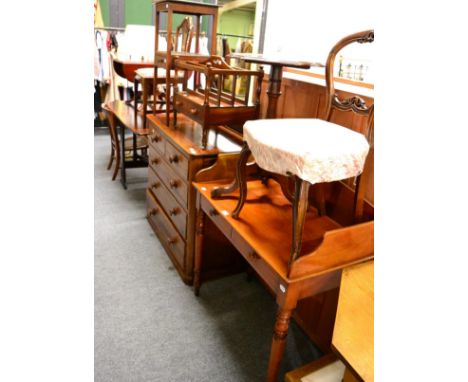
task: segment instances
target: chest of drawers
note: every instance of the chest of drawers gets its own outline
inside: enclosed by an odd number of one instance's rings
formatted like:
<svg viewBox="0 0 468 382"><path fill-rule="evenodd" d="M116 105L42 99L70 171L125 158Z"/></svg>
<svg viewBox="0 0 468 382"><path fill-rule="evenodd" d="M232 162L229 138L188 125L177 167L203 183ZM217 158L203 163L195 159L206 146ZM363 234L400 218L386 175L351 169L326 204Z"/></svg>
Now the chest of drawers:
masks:
<svg viewBox="0 0 468 382"><path fill-rule="evenodd" d="M146 192L148 221L184 282L191 285L193 281L193 270L195 231L195 204L196 192L191 183L197 172L212 165L220 152L236 152L240 150L240 146L226 136L212 130L209 134L209 142L206 149L201 149L202 126L180 114L177 119L177 127L167 126L162 115L149 115L147 119L148 128L152 131L149 137L149 152L148 183ZM223 241L222 236L214 226L209 229L212 239L206 241L206 250L207 258L204 262L205 274L212 278L222 274L233 273L242 269L244 265L240 261L233 246L227 241Z"/></svg>

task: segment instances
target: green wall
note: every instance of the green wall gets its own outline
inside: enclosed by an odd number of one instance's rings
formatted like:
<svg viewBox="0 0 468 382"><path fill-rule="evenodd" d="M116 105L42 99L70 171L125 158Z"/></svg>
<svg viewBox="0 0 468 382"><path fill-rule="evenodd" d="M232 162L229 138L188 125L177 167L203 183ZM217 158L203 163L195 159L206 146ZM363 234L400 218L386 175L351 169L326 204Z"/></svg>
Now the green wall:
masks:
<svg viewBox="0 0 468 382"><path fill-rule="evenodd" d="M246 11L240 10L232 10L221 14L218 25L218 33L234 34L237 35L249 36L253 33L255 20L255 12ZM236 38L227 36L229 44L231 50L236 48L237 43L238 39Z"/></svg>
<svg viewBox="0 0 468 382"><path fill-rule="evenodd" d="M218 26L218 33L236 34L243 35L249 35L253 32L253 28L255 17L255 12L239 10L232 10L224 13L220 16ZM124 24L152 25L152 15L153 9L152 0L124 0L125 20ZM99 0L104 24L105 26L109 26L109 0ZM183 20L184 15L174 15L173 24L174 31L178 24ZM237 38L228 37L230 47L234 49L237 43ZM202 26L202 31L207 31L207 19L203 17Z"/></svg>
<svg viewBox="0 0 468 382"><path fill-rule="evenodd" d="M153 9L152 4L152 0L125 0L124 6L125 8L125 25L131 24L144 25L152 25L152 15Z"/></svg>
<svg viewBox="0 0 468 382"><path fill-rule="evenodd" d="M99 0L101 10L104 26L109 26L109 7L108 0Z"/></svg>

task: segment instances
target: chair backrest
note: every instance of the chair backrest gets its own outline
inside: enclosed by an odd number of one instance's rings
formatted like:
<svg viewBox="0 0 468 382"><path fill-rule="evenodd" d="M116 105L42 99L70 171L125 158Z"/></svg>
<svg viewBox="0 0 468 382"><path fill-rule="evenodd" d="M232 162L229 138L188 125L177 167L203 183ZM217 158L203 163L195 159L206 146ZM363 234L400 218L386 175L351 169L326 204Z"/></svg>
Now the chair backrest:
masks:
<svg viewBox="0 0 468 382"><path fill-rule="evenodd" d="M374 40L374 30L368 30L347 36L339 41L331 50L327 59L325 71L326 81L326 120L330 121L333 110L350 111L367 117L366 129L362 132L366 137L370 145L370 149L363 172L356 180L354 207L354 218L356 222L362 219L364 211L364 199L365 187L360 186L366 184L370 171L370 163L373 159L374 141L374 105L368 106L364 100L359 96L355 96L345 99L340 99L335 90L334 81L334 74L335 60L338 53L345 47L353 43L372 43Z"/></svg>
<svg viewBox="0 0 468 382"><path fill-rule="evenodd" d="M184 19L176 29L175 40L173 44L174 50L177 52L190 52L190 49L193 36L193 27L192 18L187 15ZM179 44L179 37L181 36L180 47Z"/></svg>

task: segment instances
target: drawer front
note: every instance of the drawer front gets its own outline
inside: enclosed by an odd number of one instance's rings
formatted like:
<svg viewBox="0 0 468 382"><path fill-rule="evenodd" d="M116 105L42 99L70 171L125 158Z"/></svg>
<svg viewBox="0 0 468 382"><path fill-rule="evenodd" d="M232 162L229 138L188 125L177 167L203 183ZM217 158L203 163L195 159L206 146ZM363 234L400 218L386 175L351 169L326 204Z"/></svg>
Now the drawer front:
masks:
<svg viewBox="0 0 468 382"><path fill-rule="evenodd" d="M147 191L147 204L148 218L156 228L158 231L160 239L163 243L170 251L182 269L184 269L184 261L185 243L164 213L162 208L153 197L149 191Z"/></svg>
<svg viewBox="0 0 468 382"><path fill-rule="evenodd" d="M175 99L174 106L177 112L179 112L185 115L191 119L203 125L204 124L203 120L204 114L203 106L198 104L194 102L189 101L182 93L177 93Z"/></svg>
<svg viewBox="0 0 468 382"><path fill-rule="evenodd" d="M152 167L168 189L180 203L184 208L187 208L187 196L188 188L186 182L169 167L163 160L158 160Z"/></svg>
<svg viewBox="0 0 468 382"><path fill-rule="evenodd" d="M211 205L205 197L202 197L201 204L201 206L203 210L220 230L224 233L226 237L230 238L232 229L228 223L221 214L218 213Z"/></svg>
<svg viewBox="0 0 468 382"><path fill-rule="evenodd" d="M272 290L277 291L280 284L280 279L276 272L261 258L239 233L233 229L231 233L231 242L247 261L251 266L258 274L262 275L262 279L269 285Z"/></svg>
<svg viewBox="0 0 468 382"><path fill-rule="evenodd" d="M148 188L156 197L160 204L164 209L166 213L179 232L184 239L186 236L186 230L187 214L180 204L176 200L169 190L165 186L159 178L152 169L148 169Z"/></svg>
<svg viewBox="0 0 468 382"><path fill-rule="evenodd" d="M180 153L180 151L175 148L170 142L166 142L165 149L165 157L171 168L176 172L184 179L188 179L188 159Z"/></svg>
<svg viewBox="0 0 468 382"><path fill-rule="evenodd" d="M163 159L163 155L161 154L152 147L150 146L148 162L149 167L155 172L155 173L160 175L160 170L162 166L164 161Z"/></svg>
<svg viewBox="0 0 468 382"><path fill-rule="evenodd" d="M153 127L153 132L149 137L149 142L155 149L158 152L162 155L164 155L165 151L165 140L163 136L159 131L158 129L154 128Z"/></svg>

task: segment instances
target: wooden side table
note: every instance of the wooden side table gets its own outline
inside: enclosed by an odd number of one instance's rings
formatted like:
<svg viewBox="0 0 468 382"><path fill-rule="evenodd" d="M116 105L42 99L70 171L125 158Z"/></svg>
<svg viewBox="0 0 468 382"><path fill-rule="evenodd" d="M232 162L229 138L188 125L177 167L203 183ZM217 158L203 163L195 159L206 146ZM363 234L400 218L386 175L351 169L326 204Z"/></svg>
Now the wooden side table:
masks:
<svg viewBox="0 0 468 382"><path fill-rule="evenodd" d="M133 107L124 101L114 101L107 104L108 112L112 114L112 118L115 118L117 123L120 128L120 141L125 143L125 133L127 129L132 132L133 140L133 154L131 160L125 160L125 144L120 144L121 154L120 168L121 170L121 182L124 189L127 189L126 174L126 168L148 167L148 158L137 155L136 151L137 145L137 138L141 136L145 137L151 134L151 130L142 127L138 128L138 125L143 127L143 121L141 115L135 116Z"/></svg>
<svg viewBox="0 0 468 382"><path fill-rule="evenodd" d="M249 63L254 63L264 65L269 65L271 69L269 76L267 95L268 93L268 105L266 118L276 118L277 114L277 105L278 99L281 95L281 87L283 67L288 67L304 69L308 69L313 66L318 67L324 67L324 65L320 63L312 63L304 61L300 61L290 60L283 57L275 57L261 54L247 53L232 53L229 58L239 59Z"/></svg>
<svg viewBox="0 0 468 382"><path fill-rule="evenodd" d="M240 219L234 219L230 213L236 202L235 198L214 199L210 196L212 188L220 185L220 182L197 182L193 184L197 192L197 214L195 248L194 293L198 295L203 277L201 269L207 219L216 225L276 296L276 301L279 307L275 325L266 380L270 382L276 381L280 364L285 347L290 318L297 305L298 301L334 288L340 284L341 268L373 258L373 221L350 226L342 227L328 216L319 216L316 210L311 209L306 213L307 228L304 232L304 255L289 264L291 243L291 237L286 227L291 224L291 206L280 190L278 185L265 186L259 181L249 182L249 200ZM203 174L204 179L210 179L213 173L225 170L225 166L219 161ZM202 173L197 178L202 178Z"/></svg>

